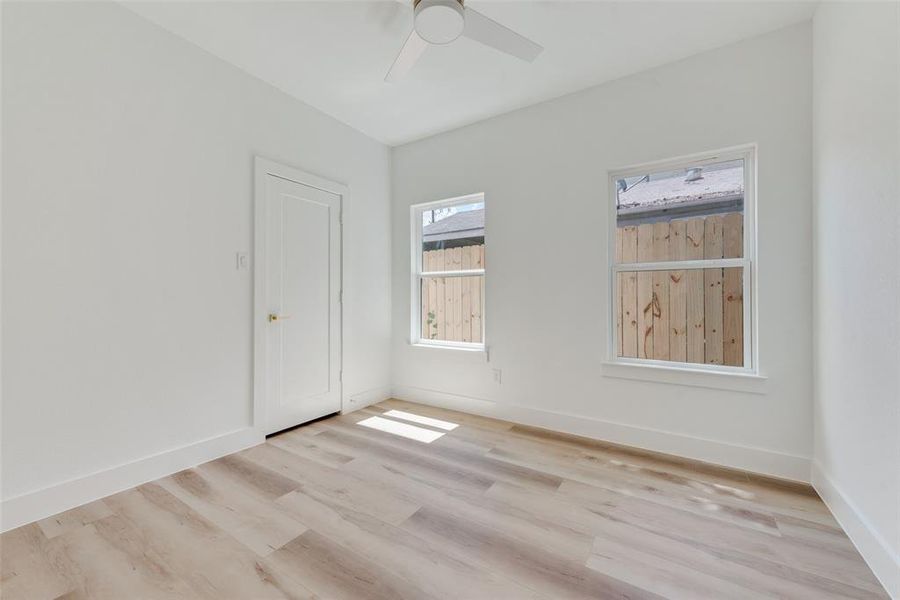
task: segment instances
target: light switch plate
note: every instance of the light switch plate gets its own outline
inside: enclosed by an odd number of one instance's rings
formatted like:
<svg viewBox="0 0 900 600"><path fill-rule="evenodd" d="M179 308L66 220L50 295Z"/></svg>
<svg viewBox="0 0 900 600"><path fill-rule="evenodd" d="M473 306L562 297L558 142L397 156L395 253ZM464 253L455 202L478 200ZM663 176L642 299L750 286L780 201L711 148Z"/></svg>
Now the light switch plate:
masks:
<svg viewBox="0 0 900 600"><path fill-rule="evenodd" d="M250 260L249 253L244 251L240 251L236 253L236 270L249 270Z"/></svg>

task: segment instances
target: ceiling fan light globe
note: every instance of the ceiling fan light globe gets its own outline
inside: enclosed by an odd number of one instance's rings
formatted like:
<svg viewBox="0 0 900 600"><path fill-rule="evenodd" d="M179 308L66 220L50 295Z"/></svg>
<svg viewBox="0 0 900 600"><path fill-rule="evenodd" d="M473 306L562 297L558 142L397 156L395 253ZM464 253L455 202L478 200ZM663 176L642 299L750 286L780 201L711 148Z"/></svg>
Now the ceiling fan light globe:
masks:
<svg viewBox="0 0 900 600"><path fill-rule="evenodd" d="M440 45L452 42L462 34L465 25L464 8L458 0L419 0L415 7L414 20L414 25L416 32L421 38L430 43Z"/></svg>

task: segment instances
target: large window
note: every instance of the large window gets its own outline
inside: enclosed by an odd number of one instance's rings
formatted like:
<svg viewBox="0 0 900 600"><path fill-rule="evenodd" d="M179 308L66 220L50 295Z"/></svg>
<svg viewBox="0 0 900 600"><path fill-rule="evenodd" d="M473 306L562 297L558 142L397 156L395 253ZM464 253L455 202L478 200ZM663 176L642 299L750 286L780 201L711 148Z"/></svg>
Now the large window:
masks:
<svg viewBox="0 0 900 600"><path fill-rule="evenodd" d="M668 161L610 173L611 196L614 201L610 253L611 290L610 351L612 362L677 366L723 371L750 371L755 368L752 319L752 269L755 250L754 210L755 152L751 147L697 158Z"/></svg>
<svg viewBox="0 0 900 600"><path fill-rule="evenodd" d="M484 294L485 260L484 225L485 205L482 193L458 198L412 206L412 300L411 343L473 349L484 348Z"/></svg>

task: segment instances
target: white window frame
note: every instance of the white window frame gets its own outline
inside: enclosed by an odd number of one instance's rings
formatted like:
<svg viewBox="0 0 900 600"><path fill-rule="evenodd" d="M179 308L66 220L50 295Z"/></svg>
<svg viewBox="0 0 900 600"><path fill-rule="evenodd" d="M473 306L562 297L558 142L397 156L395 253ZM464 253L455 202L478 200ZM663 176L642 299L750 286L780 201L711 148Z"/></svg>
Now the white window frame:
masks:
<svg viewBox="0 0 900 600"><path fill-rule="evenodd" d="M755 143L716 151L678 157L609 171L609 221L607 257L609 276L607 364L651 367L686 371L744 375L758 375L757 334L757 280L756 267L757 238L756 197L757 149ZM739 159L744 160L743 241L743 258L733 258L632 263L616 263L617 193L616 180L657 171L664 171L729 161ZM715 365L617 356L617 323L616 314L619 309L617 297L618 273L638 271L682 270L704 268L726 268L743 267L743 286L744 366Z"/></svg>
<svg viewBox="0 0 900 600"><path fill-rule="evenodd" d="M424 272L422 268L422 257L423 233L422 216L424 212L441 208L484 202L484 193L476 193L437 201L415 204L410 207L411 223L411 295L410 318L410 343L414 345L477 351L485 351L485 304L486 286L483 286L481 297L482 306L481 315L482 334L480 343L437 340L422 338L421 323L421 291L423 278L431 276L450 277L460 277L477 276L486 277L484 268L456 271Z"/></svg>

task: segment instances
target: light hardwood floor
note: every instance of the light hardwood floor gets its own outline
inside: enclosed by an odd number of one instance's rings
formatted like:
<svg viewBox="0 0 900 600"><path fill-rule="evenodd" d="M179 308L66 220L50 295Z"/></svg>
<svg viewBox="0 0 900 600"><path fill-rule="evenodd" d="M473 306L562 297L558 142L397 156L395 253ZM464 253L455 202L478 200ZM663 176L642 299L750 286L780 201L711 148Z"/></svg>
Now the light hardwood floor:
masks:
<svg viewBox="0 0 900 600"><path fill-rule="evenodd" d="M499 421L397 401L389 401L349 415L329 418L270 438L267 443L2 534L0 596L5 600L55 598L240 598L431 599L686 598L690 599L775 598L887 598L886 594L822 502L809 487ZM358 424L374 417L407 425L442 436L428 444ZM459 425L451 431L382 414L393 409Z"/></svg>

